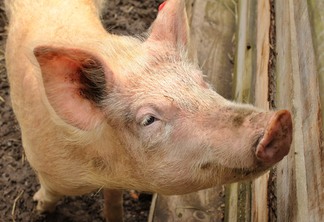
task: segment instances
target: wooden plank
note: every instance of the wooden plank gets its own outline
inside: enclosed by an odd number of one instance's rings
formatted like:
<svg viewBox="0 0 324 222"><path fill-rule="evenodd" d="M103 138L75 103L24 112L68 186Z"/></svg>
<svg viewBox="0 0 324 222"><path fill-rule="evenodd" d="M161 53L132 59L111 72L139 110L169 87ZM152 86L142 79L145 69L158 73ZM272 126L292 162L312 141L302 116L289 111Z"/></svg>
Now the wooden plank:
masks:
<svg viewBox="0 0 324 222"><path fill-rule="evenodd" d="M324 154L321 148L322 139L320 135L319 114L320 113L319 90L316 62L311 33L308 9L307 2L305 1L299 0L297 1L291 1L295 11L295 21L297 34L298 50L299 67L300 94L299 98L301 104L300 108L302 117L301 119L302 128L303 148L306 165L305 163L306 175L305 182L307 187L308 205L309 214L307 220L320 221L324 221L324 181L323 172Z"/></svg>
<svg viewBox="0 0 324 222"><path fill-rule="evenodd" d="M225 221L251 221L251 182L249 181L245 181L247 182L234 183L228 186L227 185L226 196L225 217Z"/></svg>
<svg viewBox="0 0 324 222"><path fill-rule="evenodd" d="M237 43L235 55L234 81L233 83L234 89L234 99L235 101L248 103L251 102L251 88L252 75L251 64L252 56L250 48L251 44L248 40L249 36L250 24L249 10L250 0L245 1L239 1L238 6L238 20L236 38Z"/></svg>
<svg viewBox="0 0 324 222"><path fill-rule="evenodd" d="M238 206L239 194L238 196L239 191L238 187L239 183L232 183L226 187L226 198L225 217L225 221L238 221L238 210L239 212Z"/></svg>
<svg viewBox="0 0 324 222"><path fill-rule="evenodd" d="M207 77L208 81L213 85L218 93L224 97L229 99L232 98L232 74L233 66L231 57L233 46L232 40L235 32L235 18L236 14L235 10L236 6L236 1L220 0L195 0L192 11L191 20L191 35L192 43L195 47L197 51L197 62L202 68L204 73Z"/></svg>
<svg viewBox="0 0 324 222"><path fill-rule="evenodd" d="M270 45L269 40L270 18L270 6L269 1L265 0L261 1L252 1L241 1L239 4L239 16L238 41L235 74L235 100L242 102L249 102L265 110L269 110L268 93L268 69ZM230 194L229 201L226 206L226 217L225 221L268 221L268 208L267 203L269 172L264 175L253 181L251 188L252 188L250 195L253 199L243 200L237 193L243 191L238 189L236 184L230 186ZM231 196L238 196L238 201ZM233 207L235 200L238 207ZM246 192L249 193L249 187L246 187ZM244 185L240 182L239 186Z"/></svg>
<svg viewBox="0 0 324 222"><path fill-rule="evenodd" d="M308 3L309 8L311 17L311 26L313 35L314 47L316 55L316 59L317 65L318 75L320 94L322 109L321 115L322 129L322 135L324 132L324 113L323 109L324 103L324 12L324 1L320 0L312 0L308 1ZM323 148L323 143L322 146Z"/></svg>
<svg viewBox="0 0 324 222"><path fill-rule="evenodd" d="M288 108L293 111L294 128L293 143L292 149L286 160L281 162L278 166L277 171L278 178L277 183L277 221L324 221L323 200L324 202L323 181L323 159L320 115L321 111L317 67L313 44L310 20L308 10L307 2L300 0L289 0L287 1L276 1L277 29L277 50L278 54L277 63L277 94L276 103L279 108Z"/></svg>
<svg viewBox="0 0 324 222"><path fill-rule="evenodd" d="M253 41L251 39L251 27L253 27L251 23L250 8L250 0L238 2L238 10L237 26L236 41L237 43L235 55L234 80L233 79L234 96L235 101L249 103L252 101L252 95L253 89L251 89L252 77L252 54L251 45ZM250 183L233 183L226 187L225 221L250 221L250 190L251 188ZM243 193L244 195L239 195Z"/></svg>
<svg viewBox="0 0 324 222"><path fill-rule="evenodd" d="M232 91L231 84L233 65L231 59L231 53L233 48L232 41L235 30L235 14L236 1L220 0L187 0L187 10L189 21L191 28L191 43L197 51L191 55L203 70L208 79L220 94L227 98L231 97ZM186 195L178 196L169 196L157 195L150 212L150 221L222 221L224 209L224 191L222 187L218 187L209 189Z"/></svg>
<svg viewBox="0 0 324 222"><path fill-rule="evenodd" d="M254 105L261 108L265 110L269 110L268 92L269 78L269 72L268 68L269 64L270 44L269 35L270 37L270 4L269 0L256 1L257 6L257 10L256 41L256 71L254 72L255 76L255 98ZM266 174L256 179L252 184L252 221L269 221L268 216L268 191L269 171Z"/></svg>
<svg viewBox="0 0 324 222"><path fill-rule="evenodd" d="M310 13L312 18L311 21L313 33L314 46L316 57L319 85L319 89L321 109L321 114L320 121L322 128L320 136L320 150L324 150L324 13L323 15L324 7L324 2L321 0L310 0L308 5L311 13ZM324 211L323 208L323 203L318 210L319 218L323 218ZM324 158L322 152L321 159L321 166L323 166ZM324 184L322 179L322 187L318 188L323 192L323 188ZM323 200L323 194L320 200ZM323 172L322 174L322 178L323 180Z"/></svg>
<svg viewBox="0 0 324 222"><path fill-rule="evenodd" d="M276 29L277 49L276 47L277 55L276 71L277 81L276 85L277 87L276 104L278 108L292 108L292 100L291 93L293 89L292 80L293 82L292 52L290 38L290 33L289 29L291 25L290 22L290 18L289 1L277 1L275 6L276 14ZM277 221L296 221L297 206L294 202L296 199L296 184L293 182L295 177L294 165L295 159L295 148L291 147L290 153L288 154L288 158L284 158L277 166ZM294 130L296 126L294 125Z"/></svg>

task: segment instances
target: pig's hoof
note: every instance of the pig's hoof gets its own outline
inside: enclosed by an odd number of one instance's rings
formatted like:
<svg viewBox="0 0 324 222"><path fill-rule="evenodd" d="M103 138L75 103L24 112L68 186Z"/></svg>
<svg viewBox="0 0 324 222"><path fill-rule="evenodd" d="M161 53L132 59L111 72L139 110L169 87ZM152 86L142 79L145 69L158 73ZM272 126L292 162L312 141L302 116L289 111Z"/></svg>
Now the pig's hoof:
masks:
<svg viewBox="0 0 324 222"><path fill-rule="evenodd" d="M260 161L267 166L271 166L279 161L288 154L292 140L292 120L290 112L286 110L282 110L275 113L271 118L266 128L265 133L258 146L256 151L256 155Z"/></svg>
<svg viewBox="0 0 324 222"><path fill-rule="evenodd" d="M33 199L33 200L37 202L37 204L36 209L39 214L46 213L50 213L54 211L55 210L56 202L56 200L54 203L49 199L46 198L42 189L40 189L34 194Z"/></svg>

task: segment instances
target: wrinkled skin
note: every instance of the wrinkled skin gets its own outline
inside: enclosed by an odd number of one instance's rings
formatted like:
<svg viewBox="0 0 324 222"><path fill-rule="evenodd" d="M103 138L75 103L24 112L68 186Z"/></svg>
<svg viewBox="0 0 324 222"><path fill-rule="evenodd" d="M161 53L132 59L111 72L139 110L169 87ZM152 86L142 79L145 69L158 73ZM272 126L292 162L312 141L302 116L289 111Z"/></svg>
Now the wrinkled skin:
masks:
<svg viewBox="0 0 324 222"><path fill-rule="evenodd" d="M99 19L99 11L103 1L77 0L64 1L60 0L34 1L14 0L5 2L10 22L6 53L6 60L11 89L12 104L22 131L23 144L28 160L37 173L42 188L33 196L38 202L37 209L41 212L53 210L60 197L64 195L79 195L101 188L105 188L106 206L106 218L114 221L121 220L120 200L121 192L115 189L135 189L166 194L183 194L218 185L256 177L263 173L287 154L291 143L292 122L290 114L287 110L265 112L249 105L237 104L226 100L219 95L204 81L200 70L187 60L186 49L189 43L186 16L183 1L169 0L162 8L145 39L111 35L104 30Z"/></svg>

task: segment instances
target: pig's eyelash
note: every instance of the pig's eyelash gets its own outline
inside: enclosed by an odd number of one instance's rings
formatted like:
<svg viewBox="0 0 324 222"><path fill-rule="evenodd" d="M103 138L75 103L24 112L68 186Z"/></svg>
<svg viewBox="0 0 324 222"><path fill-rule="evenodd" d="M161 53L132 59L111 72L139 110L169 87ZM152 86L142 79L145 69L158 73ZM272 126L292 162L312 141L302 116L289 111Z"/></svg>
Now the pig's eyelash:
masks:
<svg viewBox="0 0 324 222"><path fill-rule="evenodd" d="M158 120L157 118L152 115L147 115L149 116L145 117L141 123L142 126L148 126L152 124Z"/></svg>

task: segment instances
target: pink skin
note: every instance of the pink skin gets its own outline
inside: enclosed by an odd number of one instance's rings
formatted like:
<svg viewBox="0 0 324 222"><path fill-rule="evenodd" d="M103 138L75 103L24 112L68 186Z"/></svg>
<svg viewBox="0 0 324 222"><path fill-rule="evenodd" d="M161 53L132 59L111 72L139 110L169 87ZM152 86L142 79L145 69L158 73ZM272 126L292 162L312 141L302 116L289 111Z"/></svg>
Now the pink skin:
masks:
<svg viewBox="0 0 324 222"><path fill-rule="evenodd" d="M289 111L285 110L282 110L275 113L271 118L268 124L263 137L260 141L257 147L256 151L256 155L259 160L265 165L270 166L278 162L285 156L289 153L289 148L292 141L292 120Z"/></svg>
<svg viewBox="0 0 324 222"><path fill-rule="evenodd" d="M158 11L161 11L164 7L166 3L166 1L162 3L161 3L158 9Z"/></svg>
<svg viewBox="0 0 324 222"><path fill-rule="evenodd" d="M106 207L107 219L121 219L120 189L135 189L168 194L183 194L218 185L257 177L283 158L289 151L292 138L292 122L290 112L285 110L266 112L249 105L237 104L226 100L216 93L203 79L201 71L187 60L188 28L183 1L169 0L160 6L160 11L145 40L108 34L103 28L98 17L96 5L102 5L101 1L59 0L48 0L49 5L34 1L19 0L11 1L6 0L10 22L6 53L6 59L11 89L12 104L22 130L22 137L26 156L37 174L42 186L33 198L38 201L37 210L41 212L53 210L57 201L64 195L79 195L105 187Z"/></svg>

